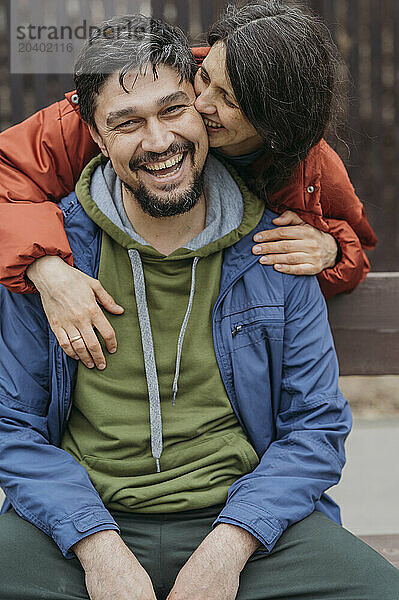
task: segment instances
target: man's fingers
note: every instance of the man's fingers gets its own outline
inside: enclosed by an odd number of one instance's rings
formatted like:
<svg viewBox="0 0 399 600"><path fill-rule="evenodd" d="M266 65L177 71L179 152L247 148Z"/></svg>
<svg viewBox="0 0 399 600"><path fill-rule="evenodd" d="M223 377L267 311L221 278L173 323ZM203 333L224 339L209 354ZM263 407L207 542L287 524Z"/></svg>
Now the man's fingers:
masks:
<svg viewBox="0 0 399 600"><path fill-rule="evenodd" d="M98 315L93 320L93 324L102 337L106 346L107 350L111 353L116 352L117 348L117 344L116 335L114 330L105 316L100 309Z"/></svg>
<svg viewBox="0 0 399 600"><path fill-rule="evenodd" d="M259 261L261 264L270 265L280 264L295 265L299 265L308 264L309 258L308 254L298 252L294 253L278 254L269 254L260 258Z"/></svg>
<svg viewBox="0 0 399 600"><path fill-rule="evenodd" d="M99 282L92 288L98 302L109 312L116 314L120 314L124 312L124 308L117 304L111 295L104 289L102 285Z"/></svg>
<svg viewBox="0 0 399 600"><path fill-rule="evenodd" d="M67 355L76 360L79 360L79 356L75 353L73 349L67 334L65 330L61 328L58 328L54 333L61 347Z"/></svg>

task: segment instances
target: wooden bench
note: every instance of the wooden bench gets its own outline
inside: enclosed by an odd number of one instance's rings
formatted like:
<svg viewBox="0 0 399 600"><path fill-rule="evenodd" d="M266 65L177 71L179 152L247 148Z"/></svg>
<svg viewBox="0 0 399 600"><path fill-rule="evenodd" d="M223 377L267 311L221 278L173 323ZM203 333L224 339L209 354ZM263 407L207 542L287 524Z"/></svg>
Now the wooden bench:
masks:
<svg viewBox="0 0 399 600"><path fill-rule="evenodd" d="M371 273L363 283L351 294L342 294L328 301L329 318L333 333L337 352L339 358L341 375L399 375L399 272ZM364 535L358 536L362 539L399 569L399 530L389 535Z"/></svg>

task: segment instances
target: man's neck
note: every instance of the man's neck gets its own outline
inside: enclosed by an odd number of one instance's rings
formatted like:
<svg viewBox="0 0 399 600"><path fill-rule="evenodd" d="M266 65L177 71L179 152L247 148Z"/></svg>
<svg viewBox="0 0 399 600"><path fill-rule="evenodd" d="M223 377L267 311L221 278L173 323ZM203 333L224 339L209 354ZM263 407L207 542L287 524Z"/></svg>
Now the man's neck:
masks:
<svg viewBox="0 0 399 600"><path fill-rule="evenodd" d="M161 254L169 255L175 250L184 246L205 228L206 218L206 202L203 193L197 203L189 212L171 217L160 218L152 217L143 211L131 193L122 186L122 197L125 210L129 220L136 232Z"/></svg>

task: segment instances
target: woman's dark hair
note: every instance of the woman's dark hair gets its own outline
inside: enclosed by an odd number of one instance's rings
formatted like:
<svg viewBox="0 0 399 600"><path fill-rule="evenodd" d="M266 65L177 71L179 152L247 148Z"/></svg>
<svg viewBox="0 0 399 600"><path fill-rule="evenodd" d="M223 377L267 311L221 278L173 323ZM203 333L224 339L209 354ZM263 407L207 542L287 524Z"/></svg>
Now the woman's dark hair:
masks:
<svg viewBox="0 0 399 600"><path fill-rule="evenodd" d="M185 80L193 82L197 66L185 35L179 28L171 25L160 19L156 19L139 14L134 14L110 19L91 29L91 35L82 48L75 65L74 79L79 99L80 112L83 120L95 127L94 115L97 97L101 87L112 73L118 72L120 85L127 92L124 83L124 79L128 71L135 69L142 73L150 66L155 80L157 76L157 65L166 65L172 68L180 75L181 81Z"/></svg>
<svg viewBox="0 0 399 600"><path fill-rule="evenodd" d="M224 42L226 49L226 68L237 100L243 113L263 139L268 160L263 173L251 182L251 187L266 200L275 192L282 188L292 177L297 166L305 159L312 147L318 143L338 120L337 116L344 105L342 86L343 64L323 22L304 5L294 0L257 0L238 8L230 6L217 22L209 28L208 41L211 46L218 42Z"/></svg>

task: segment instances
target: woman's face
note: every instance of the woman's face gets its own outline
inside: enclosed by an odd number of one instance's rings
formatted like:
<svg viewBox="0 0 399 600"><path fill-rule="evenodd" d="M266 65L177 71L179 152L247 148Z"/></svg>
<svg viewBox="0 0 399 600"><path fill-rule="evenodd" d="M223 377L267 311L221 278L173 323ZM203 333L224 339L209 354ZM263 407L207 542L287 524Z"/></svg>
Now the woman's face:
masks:
<svg viewBox="0 0 399 600"><path fill-rule="evenodd" d="M262 146L262 139L241 111L235 98L231 83L226 71L226 51L224 43L218 42L213 46L196 74L194 85L197 97L195 104L198 111L202 114L207 130L211 147L220 149L225 155L238 156L254 152Z"/></svg>

